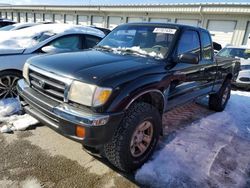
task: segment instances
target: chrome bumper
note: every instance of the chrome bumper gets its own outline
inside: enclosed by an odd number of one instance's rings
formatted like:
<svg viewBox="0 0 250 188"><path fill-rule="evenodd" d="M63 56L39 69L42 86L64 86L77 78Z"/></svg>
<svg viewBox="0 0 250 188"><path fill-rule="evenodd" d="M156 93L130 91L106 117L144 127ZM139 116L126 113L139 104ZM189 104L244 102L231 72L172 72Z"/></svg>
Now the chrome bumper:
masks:
<svg viewBox="0 0 250 188"><path fill-rule="evenodd" d="M108 123L110 115L106 114L91 114L84 111L78 108L71 106L66 103L62 103L64 104L59 104L58 106L54 106L51 111L57 116L61 118L76 124L86 126L97 126L104 125L107 123ZM17 85L19 93L26 91L24 90L29 88L29 86L24 79L20 79L22 80L19 80Z"/></svg>

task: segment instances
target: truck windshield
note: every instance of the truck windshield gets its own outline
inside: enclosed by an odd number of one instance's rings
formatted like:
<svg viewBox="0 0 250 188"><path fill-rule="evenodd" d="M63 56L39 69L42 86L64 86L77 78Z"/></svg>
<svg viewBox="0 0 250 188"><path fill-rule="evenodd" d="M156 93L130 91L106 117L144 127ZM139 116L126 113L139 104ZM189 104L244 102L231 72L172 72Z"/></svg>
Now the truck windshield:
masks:
<svg viewBox="0 0 250 188"><path fill-rule="evenodd" d="M132 53L137 55L154 57L159 59L163 59L167 54L170 47L173 41L177 29L168 27L160 26L156 26L134 25L122 25L124 26L119 26L115 29L97 45L97 48L103 48L101 49L111 50L116 53Z"/></svg>

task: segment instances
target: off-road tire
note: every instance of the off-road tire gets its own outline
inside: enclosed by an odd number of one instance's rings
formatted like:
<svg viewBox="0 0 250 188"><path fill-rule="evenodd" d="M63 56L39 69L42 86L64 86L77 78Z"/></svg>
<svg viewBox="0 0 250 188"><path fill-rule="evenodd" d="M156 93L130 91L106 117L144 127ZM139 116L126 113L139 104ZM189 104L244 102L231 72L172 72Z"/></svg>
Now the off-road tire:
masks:
<svg viewBox="0 0 250 188"><path fill-rule="evenodd" d="M147 103L139 102L140 103L135 103L131 105L131 106L125 113L124 119L123 119L115 133L110 142L104 145L104 152L107 159L117 168L122 171L129 172L133 171L141 166L147 161L152 154L158 142L162 126L161 116L158 110L153 106ZM130 145L133 134L139 124L146 121L150 121L153 126L153 134L152 139L146 151L142 155L138 157L134 157L131 153L130 149Z"/></svg>
<svg viewBox="0 0 250 188"><path fill-rule="evenodd" d="M209 109L219 112L223 111L225 108L229 99L230 99L231 93L231 80L226 80L218 92L214 94L210 94L209 97ZM225 92L227 92L226 95L226 100L223 100L223 96L225 95Z"/></svg>

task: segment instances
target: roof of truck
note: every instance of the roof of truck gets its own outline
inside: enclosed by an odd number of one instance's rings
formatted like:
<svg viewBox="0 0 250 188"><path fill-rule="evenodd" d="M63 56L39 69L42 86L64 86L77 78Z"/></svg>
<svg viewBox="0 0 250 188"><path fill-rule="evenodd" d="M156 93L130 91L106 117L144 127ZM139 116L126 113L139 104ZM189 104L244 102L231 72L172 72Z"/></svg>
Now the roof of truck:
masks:
<svg viewBox="0 0 250 188"><path fill-rule="evenodd" d="M129 23L122 24L124 25L148 25L157 26L155 25L167 26L179 28L190 28L198 30L202 30L207 31L206 29L199 27L189 25L181 24L173 23L169 23L153 22L133 22Z"/></svg>

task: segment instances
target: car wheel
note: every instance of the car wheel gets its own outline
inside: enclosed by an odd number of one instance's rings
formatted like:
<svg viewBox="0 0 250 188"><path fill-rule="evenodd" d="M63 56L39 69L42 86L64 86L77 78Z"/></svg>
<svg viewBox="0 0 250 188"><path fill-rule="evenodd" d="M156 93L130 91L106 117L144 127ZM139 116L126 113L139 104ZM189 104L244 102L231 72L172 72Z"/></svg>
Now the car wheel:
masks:
<svg viewBox="0 0 250 188"><path fill-rule="evenodd" d="M231 95L231 81L229 80L225 82L221 88L218 93L212 94L209 97L209 107L210 109L215 111L220 112L224 110Z"/></svg>
<svg viewBox="0 0 250 188"><path fill-rule="evenodd" d="M16 97L18 95L17 92L17 87L16 89L17 81L22 77L21 73L17 72L7 71L2 71L4 72L0 72L0 99L3 99L11 97Z"/></svg>
<svg viewBox="0 0 250 188"><path fill-rule="evenodd" d="M126 172L130 172L138 168L146 162L153 152L155 148L158 141L161 129L161 117L159 111L154 107L147 103L140 102L142 103L135 103L126 111L125 116L111 140L110 142L104 145L104 151L105 155L110 162L116 167L121 170Z"/></svg>

